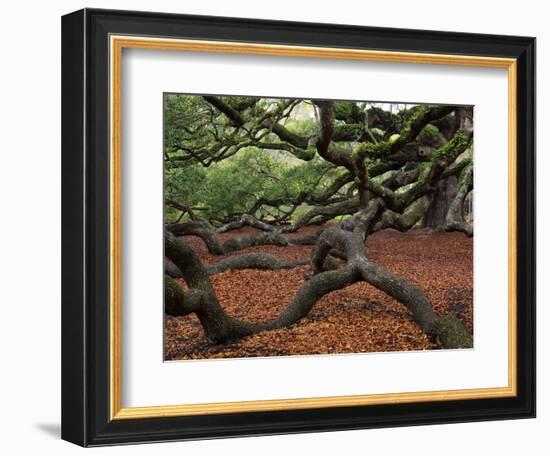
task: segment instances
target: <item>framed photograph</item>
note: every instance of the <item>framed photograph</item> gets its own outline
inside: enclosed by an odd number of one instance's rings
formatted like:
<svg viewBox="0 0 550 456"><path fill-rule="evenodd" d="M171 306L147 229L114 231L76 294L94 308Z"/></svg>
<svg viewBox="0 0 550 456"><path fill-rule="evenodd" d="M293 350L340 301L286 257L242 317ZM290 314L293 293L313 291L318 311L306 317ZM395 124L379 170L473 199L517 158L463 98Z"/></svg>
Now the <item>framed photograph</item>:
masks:
<svg viewBox="0 0 550 456"><path fill-rule="evenodd" d="M63 179L62 438L82 446L535 417L535 38L87 9L62 17L62 175Z"/></svg>

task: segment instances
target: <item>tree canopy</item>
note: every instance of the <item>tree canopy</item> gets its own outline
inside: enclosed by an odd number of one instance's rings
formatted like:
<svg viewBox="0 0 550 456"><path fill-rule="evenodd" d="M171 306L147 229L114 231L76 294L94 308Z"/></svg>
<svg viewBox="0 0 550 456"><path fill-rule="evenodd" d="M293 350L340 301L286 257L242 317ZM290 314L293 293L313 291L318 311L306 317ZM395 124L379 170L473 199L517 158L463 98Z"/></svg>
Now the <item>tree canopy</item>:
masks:
<svg viewBox="0 0 550 456"><path fill-rule="evenodd" d="M166 212L168 221L203 218L214 224L229 223L246 214L271 223L295 223L295 227L355 214L360 208L377 207L369 226L369 232L387 227L406 230L419 223L472 234L471 226L464 219L464 203L473 186L471 145L473 128L472 109L467 107L267 98L196 96L167 94L165 101Z"/></svg>

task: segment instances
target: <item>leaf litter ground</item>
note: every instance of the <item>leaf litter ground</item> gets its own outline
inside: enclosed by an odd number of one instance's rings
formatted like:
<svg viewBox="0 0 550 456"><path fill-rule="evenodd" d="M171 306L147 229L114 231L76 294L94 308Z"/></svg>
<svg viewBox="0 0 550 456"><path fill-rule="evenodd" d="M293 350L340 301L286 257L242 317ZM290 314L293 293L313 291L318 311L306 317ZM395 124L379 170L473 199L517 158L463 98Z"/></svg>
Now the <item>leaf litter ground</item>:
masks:
<svg viewBox="0 0 550 456"><path fill-rule="evenodd" d="M365 283L357 283L345 289L333 292L321 299L304 319L288 328L262 332L237 341L216 346L208 342L195 315L180 317L166 317L164 355L166 360L348 353L441 349L438 343L425 335L414 322L405 306ZM460 233L435 233L429 230L419 229L403 233L393 230L386 230L370 236L367 241L367 254L371 260L420 287L424 292L438 314L454 313L464 320L469 330L473 332L473 240ZM307 265L288 270L271 271L251 270L232 270L213 276L212 280L220 303L230 315L249 322L266 322L276 317L288 304L305 281L304 276L312 271ZM313 246L260 246L238 251L234 255L252 252L268 252L288 262L309 258ZM219 261L222 257L209 255L200 238L190 236L183 238L200 256L205 265ZM222 240L258 232L251 228L242 229L221 235ZM309 227L294 236L316 232L320 227ZM185 281L179 282L185 289Z"/></svg>

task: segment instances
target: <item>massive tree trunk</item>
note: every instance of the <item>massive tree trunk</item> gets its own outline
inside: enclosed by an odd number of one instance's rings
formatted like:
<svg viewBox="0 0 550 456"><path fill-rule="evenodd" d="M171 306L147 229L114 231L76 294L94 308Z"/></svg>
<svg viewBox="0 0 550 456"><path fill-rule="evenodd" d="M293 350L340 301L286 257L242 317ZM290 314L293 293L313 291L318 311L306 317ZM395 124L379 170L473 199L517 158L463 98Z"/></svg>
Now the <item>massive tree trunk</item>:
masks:
<svg viewBox="0 0 550 456"><path fill-rule="evenodd" d="M471 163L464 168L460 176L458 191L451 203L445 221L445 229L449 231L459 231L464 232L467 236L472 237L473 235L473 227L465 219L465 201L473 185L473 166Z"/></svg>
<svg viewBox="0 0 550 456"><path fill-rule="evenodd" d="M443 228L445 225L447 213L448 213L450 206L456 195L458 190L457 180L456 176L451 176L447 178L439 180L436 185L436 188L431 197L431 203L424 218L423 226L428 228L437 229Z"/></svg>
<svg viewBox="0 0 550 456"><path fill-rule="evenodd" d="M461 321L452 315L438 317L420 289L369 261L367 257L362 235L357 232L351 232L335 227L324 231L312 253L311 263L314 274L299 291L283 312L271 322L264 324L259 324L244 322L229 316L220 305L210 281L208 272L192 249L167 232L165 236L165 254L180 270L189 287L188 291L183 291L171 277L165 275L165 312L177 316L195 313L199 319L209 340L215 343L222 343L229 340L241 338L261 331L290 326L306 316L318 300L328 293L348 286L358 281L365 281L386 293L406 306L410 311L413 318L425 333L437 338L444 348L458 348L471 347L473 343L470 335ZM335 261L328 261L334 252L339 252L339 256L345 258L345 265L334 270Z"/></svg>

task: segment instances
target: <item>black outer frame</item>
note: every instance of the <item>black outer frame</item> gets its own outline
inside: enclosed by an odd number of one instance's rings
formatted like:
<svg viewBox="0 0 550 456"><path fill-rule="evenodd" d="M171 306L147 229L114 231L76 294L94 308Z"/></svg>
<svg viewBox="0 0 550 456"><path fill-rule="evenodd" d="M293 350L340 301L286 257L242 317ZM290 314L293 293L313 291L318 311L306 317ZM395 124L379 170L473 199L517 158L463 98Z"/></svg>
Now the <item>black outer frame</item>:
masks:
<svg viewBox="0 0 550 456"><path fill-rule="evenodd" d="M323 431L535 417L535 38L489 35L214 17L90 9L84 9L62 17L62 438L82 446ZM110 421L109 412L109 85L109 57L108 38L110 34L131 35L361 49L517 58L517 96L517 287L518 293L517 350L518 396L511 398L486 399L343 407L317 409Z"/></svg>

